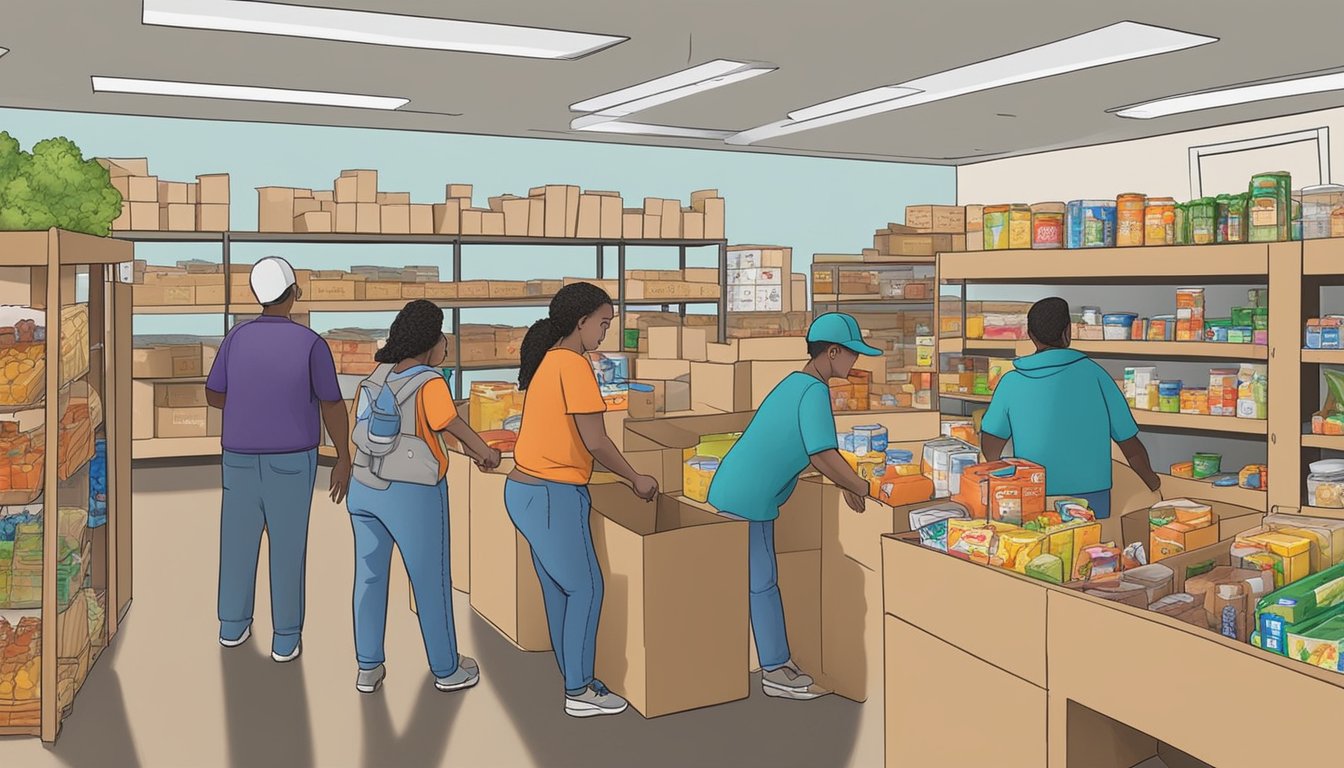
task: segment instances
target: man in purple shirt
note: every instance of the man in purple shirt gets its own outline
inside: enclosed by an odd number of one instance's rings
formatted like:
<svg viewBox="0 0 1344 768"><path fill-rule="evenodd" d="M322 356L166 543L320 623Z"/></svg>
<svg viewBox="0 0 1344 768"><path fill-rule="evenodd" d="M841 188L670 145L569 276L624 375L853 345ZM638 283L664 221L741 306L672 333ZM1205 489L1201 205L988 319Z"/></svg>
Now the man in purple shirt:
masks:
<svg viewBox="0 0 1344 768"><path fill-rule="evenodd" d="M276 662L290 662L300 655L304 608L307 531L314 488L321 419L333 439L338 457L331 474L330 497L339 504L347 492L351 468L348 443L348 419L329 347L314 331L289 319L300 293L292 267L282 258L268 257L254 264L249 283L264 312L258 318L235 326L225 337L206 383L208 405L223 410L222 504L218 606L221 646L238 647L250 637L261 534L268 532L273 630L272 657Z"/></svg>

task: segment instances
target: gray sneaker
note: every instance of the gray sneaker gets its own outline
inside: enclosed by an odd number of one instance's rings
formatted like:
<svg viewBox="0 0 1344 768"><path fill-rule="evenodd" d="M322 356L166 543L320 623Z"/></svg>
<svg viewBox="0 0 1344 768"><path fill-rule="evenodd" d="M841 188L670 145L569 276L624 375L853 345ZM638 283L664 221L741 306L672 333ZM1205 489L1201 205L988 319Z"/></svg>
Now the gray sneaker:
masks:
<svg viewBox="0 0 1344 768"><path fill-rule="evenodd" d="M628 707L628 703L625 699L609 690L600 681L594 681L581 693L577 695L567 695L565 710L567 715L578 718L622 714Z"/></svg>
<svg viewBox="0 0 1344 768"><path fill-rule="evenodd" d="M818 687L810 676L802 672L790 661L783 667L763 673L762 686L764 694L771 697L793 700L812 700L828 694L830 692Z"/></svg>
<svg viewBox="0 0 1344 768"><path fill-rule="evenodd" d="M479 667L475 660L465 656L459 656L459 669L450 677L436 678L435 685L438 690L445 692L450 692L463 690L473 687L478 683L480 678Z"/></svg>
<svg viewBox="0 0 1344 768"><path fill-rule="evenodd" d="M380 664L376 668L369 670L359 670L356 682L356 688L360 693L371 694L376 692L381 686L386 675L385 665Z"/></svg>

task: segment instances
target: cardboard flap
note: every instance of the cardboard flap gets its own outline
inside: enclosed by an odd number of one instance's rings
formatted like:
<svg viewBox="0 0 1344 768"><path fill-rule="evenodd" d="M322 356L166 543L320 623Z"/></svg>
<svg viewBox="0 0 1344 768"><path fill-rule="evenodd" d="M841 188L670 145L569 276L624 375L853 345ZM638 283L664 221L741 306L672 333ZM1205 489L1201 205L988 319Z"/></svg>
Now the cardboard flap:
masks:
<svg viewBox="0 0 1344 768"><path fill-rule="evenodd" d="M623 484L611 484L598 486L589 486L593 510L620 526L640 536L648 536L700 526L733 522L726 518L681 502L673 496L661 495L650 503L637 497L631 489Z"/></svg>

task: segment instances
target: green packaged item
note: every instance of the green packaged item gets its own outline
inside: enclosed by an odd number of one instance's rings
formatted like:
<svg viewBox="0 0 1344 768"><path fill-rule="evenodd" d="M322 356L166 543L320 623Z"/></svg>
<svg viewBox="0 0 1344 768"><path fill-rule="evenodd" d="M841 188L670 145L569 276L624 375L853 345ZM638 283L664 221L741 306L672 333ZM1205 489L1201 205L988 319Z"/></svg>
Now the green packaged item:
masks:
<svg viewBox="0 0 1344 768"><path fill-rule="evenodd" d="M1336 369L1324 368L1323 372L1327 387L1331 396L1331 400L1335 405L1336 408L1344 408L1344 372Z"/></svg>
<svg viewBox="0 0 1344 768"><path fill-rule="evenodd" d="M1255 307L1251 325L1254 330L1261 331L1268 330L1268 307Z"/></svg>
<svg viewBox="0 0 1344 768"><path fill-rule="evenodd" d="M1344 611L1336 610L1289 633L1288 656L1293 659L1336 672L1344 672L1344 623Z"/></svg>
<svg viewBox="0 0 1344 768"><path fill-rule="evenodd" d="M1222 455L1215 453L1195 453L1193 457L1193 475L1195 479L1205 479L1221 473L1221 465Z"/></svg>
<svg viewBox="0 0 1344 768"><path fill-rule="evenodd" d="M1248 289L1248 303L1258 308L1262 308L1267 310L1268 304L1268 290L1263 288Z"/></svg>
<svg viewBox="0 0 1344 768"><path fill-rule="evenodd" d="M1231 325L1236 326L1252 326L1253 320L1255 313L1255 307L1233 307L1231 311Z"/></svg>
<svg viewBox="0 0 1344 768"><path fill-rule="evenodd" d="M1277 616L1292 624L1298 624L1319 615L1329 609L1344 604L1344 563L1309 576L1261 598L1257 606L1257 614Z"/></svg>
<svg viewBox="0 0 1344 768"><path fill-rule="evenodd" d="M1248 216L1249 220L1248 242L1282 242L1290 239L1292 203L1291 192L1291 175L1286 172L1271 172L1254 175L1251 180L1249 190Z"/></svg>
<svg viewBox="0 0 1344 768"><path fill-rule="evenodd" d="M14 541L0 541L0 571L9 571L13 563Z"/></svg>
<svg viewBox="0 0 1344 768"><path fill-rule="evenodd" d="M1212 244L1216 242L1217 207L1215 198L1202 198L1189 204L1189 211L1191 238L1190 243L1196 245Z"/></svg>
<svg viewBox="0 0 1344 768"><path fill-rule="evenodd" d="M1159 528L1176 521L1176 517L1175 508L1171 506L1152 507L1149 511L1149 520L1151 528Z"/></svg>
<svg viewBox="0 0 1344 768"><path fill-rule="evenodd" d="M1175 245L1190 245L1190 228L1189 203L1178 203L1175 208Z"/></svg>
<svg viewBox="0 0 1344 768"><path fill-rule="evenodd" d="M628 350L638 350L640 330L636 329L625 329L624 334L624 348Z"/></svg>
<svg viewBox="0 0 1344 768"><path fill-rule="evenodd" d="M1064 580L1064 572L1063 561L1059 556L1052 554L1042 554L1032 559L1025 567L1025 573L1029 577L1056 584L1062 584Z"/></svg>

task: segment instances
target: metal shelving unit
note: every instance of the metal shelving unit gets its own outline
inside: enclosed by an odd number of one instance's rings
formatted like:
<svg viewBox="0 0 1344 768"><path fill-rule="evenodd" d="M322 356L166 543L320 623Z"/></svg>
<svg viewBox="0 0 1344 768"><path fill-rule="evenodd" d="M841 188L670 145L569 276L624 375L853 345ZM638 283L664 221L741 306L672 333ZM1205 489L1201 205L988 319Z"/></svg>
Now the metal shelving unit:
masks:
<svg viewBox="0 0 1344 768"><path fill-rule="evenodd" d="M727 338L727 240L550 238L448 235L395 235L328 233L208 232L175 232L134 231L114 233L113 237L133 242L154 243L217 243L221 246L223 270L229 275L232 244L316 244L439 245L451 247L452 282L462 282L463 247L473 246L595 247L595 278L604 280L606 248L617 248L618 293L615 298L619 322L618 333L624 337L626 311L631 307L663 307L667 312L675 306L684 320L688 306L715 304L718 311L718 337L721 342ZM678 268L685 271L688 248L718 248L719 299L631 300L625 295L626 247L678 248ZM462 309L548 307L550 296L525 299L475 300L433 300L450 313L456 346L454 360L461 360L461 313ZM299 305L303 313L320 312L371 312L400 310L405 301L369 301L303 302ZM226 279L224 285L225 305L135 307L138 314L223 314L225 334L229 329L229 317L232 313L231 279ZM456 371L493 370L499 366L458 366ZM455 397L463 397L462 376L454 378Z"/></svg>

